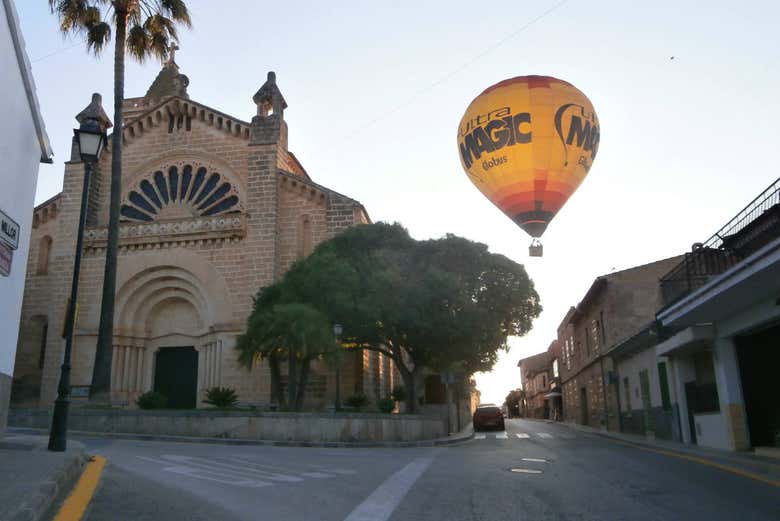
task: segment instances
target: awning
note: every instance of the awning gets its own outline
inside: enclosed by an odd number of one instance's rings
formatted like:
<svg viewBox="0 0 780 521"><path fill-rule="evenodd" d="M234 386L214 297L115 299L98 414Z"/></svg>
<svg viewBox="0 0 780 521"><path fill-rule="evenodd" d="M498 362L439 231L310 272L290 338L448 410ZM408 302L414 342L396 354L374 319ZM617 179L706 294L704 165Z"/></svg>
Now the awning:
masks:
<svg viewBox="0 0 780 521"><path fill-rule="evenodd" d="M551 392L544 395L545 400L546 399L558 397L562 397L562 393L558 392Z"/></svg>

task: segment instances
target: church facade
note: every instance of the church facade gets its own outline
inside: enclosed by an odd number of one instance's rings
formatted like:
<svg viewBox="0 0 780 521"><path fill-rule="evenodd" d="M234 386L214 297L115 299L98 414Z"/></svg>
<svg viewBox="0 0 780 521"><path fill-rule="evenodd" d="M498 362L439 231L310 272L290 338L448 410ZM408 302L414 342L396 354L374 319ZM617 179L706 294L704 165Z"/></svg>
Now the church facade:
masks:
<svg viewBox="0 0 780 521"><path fill-rule="evenodd" d="M140 393L154 389L173 396L177 406L201 406L207 388L223 385L235 389L241 402L262 405L270 403L270 374L262 361L250 371L237 365L236 339L243 331L257 290L279 279L294 261L346 227L371 222L360 202L315 183L292 152L288 150L288 128L283 116L287 105L272 73L253 98L258 111L251 121L235 118L188 98L188 80L170 58L144 97L124 100L122 201L112 364L112 400L132 407ZM75 145L65 166L63 191L35 209L11 402L18 406L48 407L55 399L64 345L61 337L72 272L84 167ZM72 381L75 398L85 393L91 381L97 336L107 233L111 152L108 148L96 167L90 192L74 345ZM395 375L390 359L369 351L349 353L341 366L341 396L362 392L372 400L390 395ZM313 366L307 396L310 408L325 408L333 401L335 369L321 362Z"/></svg>

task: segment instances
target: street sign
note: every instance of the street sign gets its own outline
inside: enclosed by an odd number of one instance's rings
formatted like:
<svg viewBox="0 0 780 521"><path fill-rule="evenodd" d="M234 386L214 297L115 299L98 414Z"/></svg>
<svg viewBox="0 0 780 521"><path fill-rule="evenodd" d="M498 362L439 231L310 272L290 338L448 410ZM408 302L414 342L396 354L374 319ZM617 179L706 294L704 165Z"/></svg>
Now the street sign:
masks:
<svg viewBox="0 0 780 521"><path fill-rule="evenodd" d="M5 276L9 276L11 269L12 265L13 251L4 241L0 241L0 275Z"/></svg>
<svg viewBox="0 0 780 521"><path fill-rule="evenodd" d="M0 239L6 243L14 250L18 248L19 234L19 224L1 210L0 211Z"/></svg>

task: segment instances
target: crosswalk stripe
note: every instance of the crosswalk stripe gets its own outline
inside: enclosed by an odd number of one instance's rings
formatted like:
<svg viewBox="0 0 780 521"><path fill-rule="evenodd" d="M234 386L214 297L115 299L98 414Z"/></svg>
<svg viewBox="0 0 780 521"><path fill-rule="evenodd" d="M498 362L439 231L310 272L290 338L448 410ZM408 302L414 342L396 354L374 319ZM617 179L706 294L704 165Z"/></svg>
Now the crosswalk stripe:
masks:
<svg viewBox="0 0 780 521"><path fill-rule="evenodd" d="M496 435L496 439L508 439L508 434L505 432L503 432Z"/></svg>
<svg viewBox="0 0 780 521"><path fill-rule="evenodd" d="M263 487L273 485L270 483L249 479L237 479L224 474L185 466L174 466L165 468L162 470L198 479L217 482L230 485L253 488Z"/></svg>
<svg viewBox="0 0 780 521"><path fill-rule="evenodd" d="M517 433L516 436L521 439L526 439L530 438L530 435L526 433Z"/></svg>
<svg viewBox="0 0 780 521"><path fill-rule="evenodd" d="M475 434L474 438L478 440L482 440L486 438L486 435L484 434Z"/></svg>
<svg viewBox="0 0 780 521"><path fill-rule="evenodd" d="M545 439L551 439L552 437L553 436L548 433L543 433L539 432L541 433L537 433L538 436Z"/></svg>

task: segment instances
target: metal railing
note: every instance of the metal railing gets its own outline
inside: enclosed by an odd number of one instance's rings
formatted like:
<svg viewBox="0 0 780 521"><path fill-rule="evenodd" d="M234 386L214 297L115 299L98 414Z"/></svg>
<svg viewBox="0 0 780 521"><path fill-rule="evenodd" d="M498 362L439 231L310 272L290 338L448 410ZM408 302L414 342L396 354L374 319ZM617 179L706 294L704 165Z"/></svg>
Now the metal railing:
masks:
<svg viewBox="0 0 780 521"><path fill-rule="evenodd" d="M660 283L664 306L667 306L707 283L710 278L727 270L749 255L780 235L780 177L705 242L694 244L691 252L685 254L684 260L662 278Z"/></svg>

